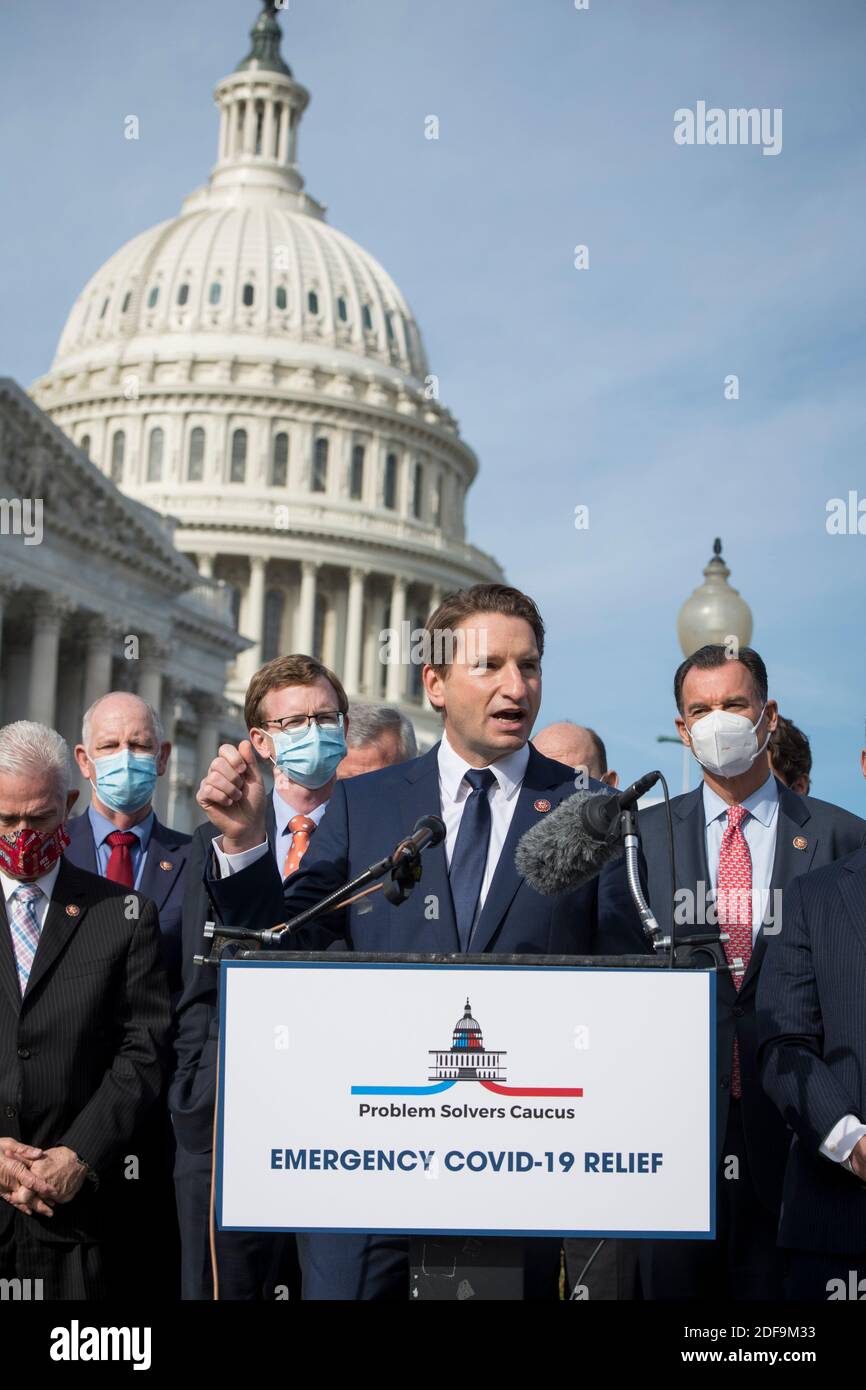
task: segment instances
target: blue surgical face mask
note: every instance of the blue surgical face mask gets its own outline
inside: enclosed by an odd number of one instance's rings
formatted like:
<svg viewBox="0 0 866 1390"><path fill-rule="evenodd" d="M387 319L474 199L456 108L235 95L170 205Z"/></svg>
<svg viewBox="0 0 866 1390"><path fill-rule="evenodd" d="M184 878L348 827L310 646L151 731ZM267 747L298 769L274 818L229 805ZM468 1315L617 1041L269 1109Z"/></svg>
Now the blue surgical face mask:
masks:
<svg viewBox="0 0 866 1390"><path fill-rule="evenodd" d="M316 789L327 783L334 775L339 764L346 755L347 751L341 714L339 727L322 729L314 721L304 733L294 735L281 731L275 731L270 734L273 741L275 753L273 761L278 771L291 780L309 789Z"/></svg>
<svg viewBox="0 0 866 1390"><path fill-rule="evenodd" d="M126 748L118 752L94 760L95 774L94 789L100 800L107 806L119 812L129 813L139 810L151 800L157 779L157 758L155 754L140 755L132 753Z"/></svg>

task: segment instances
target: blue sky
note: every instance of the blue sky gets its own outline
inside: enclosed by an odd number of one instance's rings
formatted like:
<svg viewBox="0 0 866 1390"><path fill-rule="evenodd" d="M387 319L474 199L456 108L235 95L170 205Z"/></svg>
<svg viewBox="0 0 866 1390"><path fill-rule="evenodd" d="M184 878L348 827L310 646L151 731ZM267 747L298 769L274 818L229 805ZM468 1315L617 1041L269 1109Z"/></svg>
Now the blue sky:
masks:
<svg viewBox="0 0 866 1390"><path fill-rule="evenodd" d="M860 0L595 0L582 12L569 0L291 0L282 18L285 57L313 97L301 127L300 162L310 192L329 206L328 219L379 257L416 312L443 397L482 464L468 503L468 534L540 603L548 628L543 721L569 716L596 726L624 778L660 764L679 788L680 754L654 740L672 729L671 677L680 657L674 621L721 535L733 581L754 610L754 637L783 710L811 736L815 761L813 792L866 815L866 790L857 765L866 709L863 608L866 535L828 536L826 500L856 490L866 500L864 363L866 99L862 77L866 11ZM0 369L26 386L49 366L66 313L87 277L130 236L177 211L184 195L204 181L215 157L217 124L211 88L245 53L256 0L149 1L145 6L78 0L68 5L1 7L0 49L6 56L0 106L4 219L0 223ZM775 158L751 146L678 146L673 139L675 109L706 105L783 109L783 147ZM141 140L124 141L121 122L129 112L140 116ZM589 245L589 270L574 270L573 247ZM424 140L424 117L439 116L440 140ZM739 376L740 400L723 399L727 374ZM574 529L575 505L589 505L589 530Z"/></svg>

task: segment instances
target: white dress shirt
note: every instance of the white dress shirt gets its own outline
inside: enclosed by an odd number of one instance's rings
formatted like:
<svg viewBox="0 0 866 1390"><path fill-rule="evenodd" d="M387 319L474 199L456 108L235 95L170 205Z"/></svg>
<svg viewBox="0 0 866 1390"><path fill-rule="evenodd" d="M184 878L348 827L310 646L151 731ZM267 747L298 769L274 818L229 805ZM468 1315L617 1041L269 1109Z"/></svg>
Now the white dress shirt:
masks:
<svg viewBox="0 0 866 1390"><path fill-rule="evenodd" d="M529 758L528 744L488 765L496 780L487 793L491 816L491 823L487 857L475 922L483 907L514 812ZM443 733L438 753L439 787L442 816L446 829L445 851L449 870L465 803L472 790L465 778L466 772L475 766L456 753Z"/></svg>
<svg viewBox="0 0 866 1390"><path fill-rule="evenodd" d="M60 869L62 860L58 859L51 869L32 882L42 890L43 897L35 901L34 908L40 933L44 925L50 901ZM22 881L11 877L0 870L0 885L3 893L4 903L8 921L11 916L10 900L15 890L22 886Z"/></svg>

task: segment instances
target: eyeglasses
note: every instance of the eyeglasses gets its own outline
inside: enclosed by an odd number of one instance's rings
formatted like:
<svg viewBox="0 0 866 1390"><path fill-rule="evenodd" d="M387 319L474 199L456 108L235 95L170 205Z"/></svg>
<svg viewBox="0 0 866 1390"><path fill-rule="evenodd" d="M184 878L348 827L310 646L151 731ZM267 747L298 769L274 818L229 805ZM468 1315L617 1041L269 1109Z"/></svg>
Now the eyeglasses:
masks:
<svg viewBox="0 0 866 1390"><path fill-rule="evenodd" d="M275 727L282 732L293 734L307 731L314 720L320 729L334 729L342 727L343 721L343 714L338 711L323 711L315 714L307 715L302 714L287 716L278 719L262 721L261 728Z"/></svg>

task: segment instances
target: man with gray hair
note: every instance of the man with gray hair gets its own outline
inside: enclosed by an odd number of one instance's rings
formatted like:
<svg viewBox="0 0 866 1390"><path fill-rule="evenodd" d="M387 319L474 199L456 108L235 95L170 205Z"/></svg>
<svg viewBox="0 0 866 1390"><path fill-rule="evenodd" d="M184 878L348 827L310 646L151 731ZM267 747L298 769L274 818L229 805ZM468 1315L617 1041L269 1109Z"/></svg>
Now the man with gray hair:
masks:
<svg viewBox="0 0 866 1390"><path fill-rule="evenodd" d="M170 1022L168 990L159 957L159 931L155 906L130 889L81 870L62 857L68 838L64 823L79 794L69 788L71 768L67 745L57 732L35 722L21 721L0 728L0 1116L0 1156L0 1279L41 1278L44 1297L54 1300L103 1298L109 1292L104 1257L107 1236L117 1225L116 1189L122 1160L141 1120L160 1093L167 1056ZM139 1233L128 1229L123 1233L129 1249Z"/></svg>
<svg viewBox="0 0 866 1390"><path fill-rule="evenodd" d="M344 779L410 760L417 756L417 745L413 726L408 718L395 708L358 701L351 704L349 710L348 752L338 766L337 778Z"/></svg>
<svg viewBox="0 0 866 1390"><path fill-rule="evenodd" d="M191 836L161 824L153 810L153 800L158 778L165 775L172 745L164 739L159 714L138 695L114 690L94 702L84 714L81 741L74 750L78 768L91 787L91 802L85 813L69 821L67 859L84 869L139 891L157 905L163 956L173 1000L178 999L182 986L182 913L186 867Z"/></svg>

